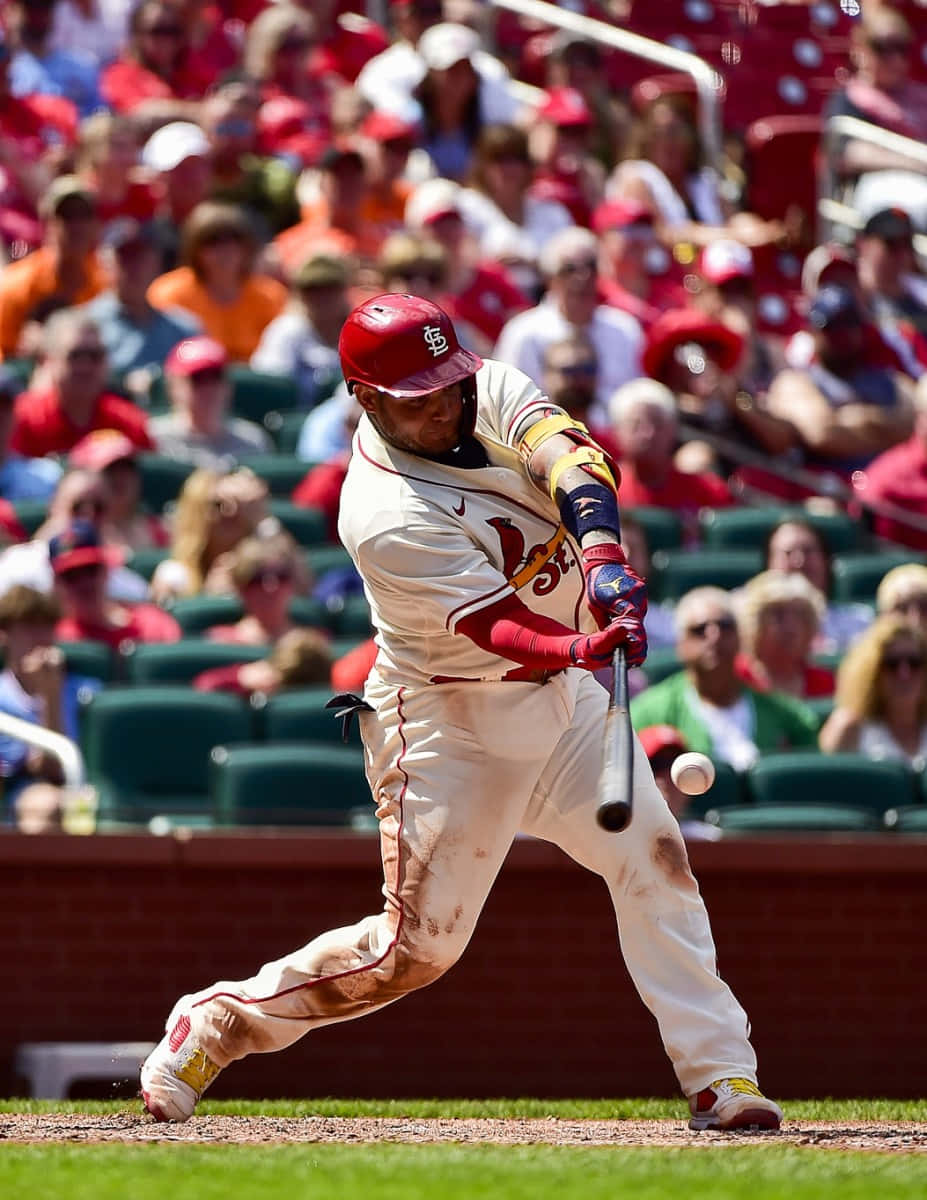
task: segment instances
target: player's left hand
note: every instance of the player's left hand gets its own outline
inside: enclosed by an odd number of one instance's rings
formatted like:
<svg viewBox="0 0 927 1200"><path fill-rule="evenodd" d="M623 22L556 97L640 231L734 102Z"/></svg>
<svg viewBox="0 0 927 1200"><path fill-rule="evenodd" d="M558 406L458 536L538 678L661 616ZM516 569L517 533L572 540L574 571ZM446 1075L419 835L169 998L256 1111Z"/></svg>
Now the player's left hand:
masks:
<svg viewBox="0 0 927 1200"><path fill-rule="evenodd" d="M641 624L647 610L647 595L645 583L631 568L621 547L614 543L601 543L582 550L582 555L587 603L600 629L619 618L632 618Z"/></svg>

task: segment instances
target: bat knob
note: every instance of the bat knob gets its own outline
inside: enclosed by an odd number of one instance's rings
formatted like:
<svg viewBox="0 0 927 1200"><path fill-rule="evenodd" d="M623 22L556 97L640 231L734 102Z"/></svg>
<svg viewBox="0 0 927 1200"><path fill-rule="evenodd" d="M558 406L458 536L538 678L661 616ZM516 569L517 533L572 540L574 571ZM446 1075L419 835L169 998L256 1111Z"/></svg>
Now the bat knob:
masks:
<svg viewBox="0 0 927 1200"><path fill-rule="evenodd" d="M626 828L630 819L630 807L627 803L622 802L600 808L597 812L597 819L600 826L608 832L619 832Z"/></svg>

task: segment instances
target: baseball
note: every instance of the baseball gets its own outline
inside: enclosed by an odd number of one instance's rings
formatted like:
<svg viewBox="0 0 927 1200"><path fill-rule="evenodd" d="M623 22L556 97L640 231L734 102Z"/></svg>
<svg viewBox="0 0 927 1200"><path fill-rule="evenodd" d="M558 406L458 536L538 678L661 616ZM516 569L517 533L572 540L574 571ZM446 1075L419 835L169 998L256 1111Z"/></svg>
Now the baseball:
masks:
<svg viewBox="0 0 927 1200"><path fill-rule="evenodd" d="M670 772L672 781L686 795L701 795L712 786L716 775L713 763L706 755L696 752L682 753L673 761Z"/></svg>

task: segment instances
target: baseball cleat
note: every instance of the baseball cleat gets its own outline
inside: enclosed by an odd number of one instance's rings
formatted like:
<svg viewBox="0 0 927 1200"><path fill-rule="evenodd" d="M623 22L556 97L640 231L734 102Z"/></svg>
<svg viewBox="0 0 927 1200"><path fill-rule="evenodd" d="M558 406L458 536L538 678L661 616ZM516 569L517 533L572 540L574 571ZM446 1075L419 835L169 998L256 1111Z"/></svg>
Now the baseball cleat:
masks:
<svg viewBox="0 0 927 1200"><path fill-rule="evenodd" d="M158 1122L184 1122L192 1116L197 1102L222 1069L210 1059L191 1035L189 1012L183 1010L183 1000L175 1008L168 1021L165 1035L141 1067L141 1092L146 1109Z"/></svg>
<svg viewBox="0 0 927 1200"><path fill-rule="evenodd" d="M688 1127L693 1130L741 1130L755 1128L762 1130L778 1130L784 1115L778 1105L764 1096L753 1081L742 1078L724 1078L713 1082L689 1100L692 1115Z"/></svg>

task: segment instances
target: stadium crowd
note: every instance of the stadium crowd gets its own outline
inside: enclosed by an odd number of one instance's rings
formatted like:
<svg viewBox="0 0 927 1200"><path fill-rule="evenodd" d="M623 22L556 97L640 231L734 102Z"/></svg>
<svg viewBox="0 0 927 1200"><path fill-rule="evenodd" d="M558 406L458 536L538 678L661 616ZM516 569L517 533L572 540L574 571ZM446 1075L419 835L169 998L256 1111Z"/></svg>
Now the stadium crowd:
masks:
<svg viewBox="0 0 927 1200"><path fill-rule="evenodd" d="M140 0L7 0L0 18L0 633L5 651L0 710L80 740L105 794L107 756L93 740L95 698L167 683L262 711L281 692L359 691L376 653L360 582L336 537L337 507L359 409L340 376L337 336L352 306L384 290L433 298L452 315L464 345L517 366L590 430L620 465L625 549L650 584L650 660L633 676L633 717L658 778L690 837L720 835L667 776L673 754L700 749L739 777L774 752L809 750L927 766L927 281L922 266L927 213L927 109L927 10L914 3L579 0L570 10L705 57L723 79L724 150L712 153L693 79L480 0ZM0 740L5 826L35 832L69 825L59 761L6 736ZM911 141L884 145L826 122L851 116ZM822 224L814 203L820 189L842 214ZM134 819L117 802L100 817Z"/></svg>

